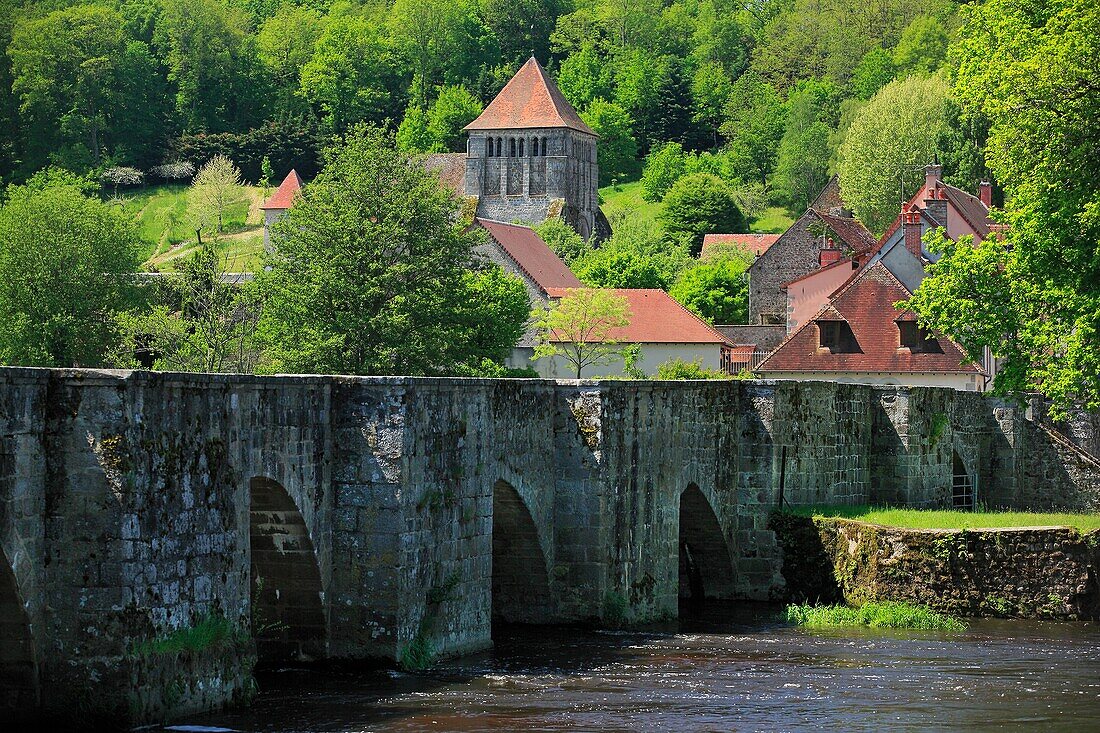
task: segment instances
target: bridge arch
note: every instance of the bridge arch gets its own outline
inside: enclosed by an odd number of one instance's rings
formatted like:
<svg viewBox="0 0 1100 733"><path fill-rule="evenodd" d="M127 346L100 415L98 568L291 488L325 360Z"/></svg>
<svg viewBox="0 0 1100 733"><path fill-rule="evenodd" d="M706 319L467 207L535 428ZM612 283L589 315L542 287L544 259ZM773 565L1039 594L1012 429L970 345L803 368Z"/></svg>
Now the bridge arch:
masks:
<svg viewBox="0 0 1100 733"><path fill-rule="evenodd" d="M0 548L0 716L25 714L38 708L40 700L40 691L37 656L29 623L12 568L4 551Z"/></svg>
<svg viewBox="0 0 1100 733"><path fill-rule="evenodd" d="M492 536L492 618L494 622L517 623L534 623L547 622L553 617L552 598L550 593L546 559L541 546L536 525L526 504L515 488L505 480L497 480L493 487Z"/></svg>
<svg viewBox="0 0 1100 733"><path fill-rule="evenodd" d="M249 482L250 508L249 514L250 594L252 614L252 631L261 664L292 660L310 660L324 657L326 644L326 619L320 570L308 528L296 504L282 484L268 477L255 477Z"/></svg>
<svg viewBox="0 0 1100 733"><path fill-rule="evenodd" d="M679 503L679 598L699 605L706 599L729 599L734 596L735 576L730 549L718 519L707 498L697 485L692 483L681 493Z"/></svg>

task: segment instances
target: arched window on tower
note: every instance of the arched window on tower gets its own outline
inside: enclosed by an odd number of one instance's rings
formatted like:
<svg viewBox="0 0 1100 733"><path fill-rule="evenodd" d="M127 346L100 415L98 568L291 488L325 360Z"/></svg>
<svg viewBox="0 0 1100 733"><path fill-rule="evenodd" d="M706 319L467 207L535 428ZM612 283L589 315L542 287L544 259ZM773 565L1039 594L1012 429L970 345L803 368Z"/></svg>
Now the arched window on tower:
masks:
<svg viewBox="0 0 1100 733"><path fill-rule="evenodd" d="M509 150L510 148L509 157L516 157L516 142L515 138L510 138L510 143Z"/></svg>
<svg viewBox="0 0 1100 733"><path fill-rule="evenodd" d="M502 138L498 137L496 139L496 154L495 152L496 157L500 157L503 155L503 151Z"/></svg>
<svg viewBox="0 0 1100 733"><path fill-rule="evenodd" d="M539 137L534 137L532 141L532 157L539 157Z"/></svg>
<svg viewBox="0 0 1100 733"><path fill-rule="evenodd" d="M519 157L525 157L524 149L525 145L524 146L525 141L521 138L519 141L518 151L519 153Z"/></svg>

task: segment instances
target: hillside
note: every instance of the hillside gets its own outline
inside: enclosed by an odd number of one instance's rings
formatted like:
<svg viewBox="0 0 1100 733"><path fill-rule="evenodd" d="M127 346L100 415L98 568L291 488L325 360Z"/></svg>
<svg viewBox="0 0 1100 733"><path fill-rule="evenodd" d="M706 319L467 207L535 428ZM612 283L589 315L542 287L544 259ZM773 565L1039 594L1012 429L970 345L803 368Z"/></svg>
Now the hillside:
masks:
<svg viewBox="0 0 1100 733"><path fill-rule="evenodd" d="M629 183L612 185L599 189L599 195L603 212L612 223L617 217L626 215L655 222L662 206L660 202L649 202L643 198L640 180ZM782 207L770 207L750 224L750 231L762 233L783 233L794 221Z"/></svg>

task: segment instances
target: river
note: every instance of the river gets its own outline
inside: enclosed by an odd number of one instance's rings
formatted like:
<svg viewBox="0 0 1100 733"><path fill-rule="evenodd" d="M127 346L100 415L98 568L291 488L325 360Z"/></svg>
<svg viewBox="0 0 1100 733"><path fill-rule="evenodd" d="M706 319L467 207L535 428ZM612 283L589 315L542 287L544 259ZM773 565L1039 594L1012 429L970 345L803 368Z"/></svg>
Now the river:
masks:
<svg viewBox="0 0 1100 733"><path fill-rule="evenodd" d="M282 670L260 676L261 692L250 708L201 716L181 722L181 726L286 733L312 731L766 731L838 730L847 731L1100 731L1100 629L1095 624L976 620L962 633L860 630L806 631L775 622L776 607L740 604L708 608L701 618L682 621L672 627L633 631L603 631L580 628L507 628L498 632L493 651L444 662L426 674L407 674L389 670Z"/></svg>

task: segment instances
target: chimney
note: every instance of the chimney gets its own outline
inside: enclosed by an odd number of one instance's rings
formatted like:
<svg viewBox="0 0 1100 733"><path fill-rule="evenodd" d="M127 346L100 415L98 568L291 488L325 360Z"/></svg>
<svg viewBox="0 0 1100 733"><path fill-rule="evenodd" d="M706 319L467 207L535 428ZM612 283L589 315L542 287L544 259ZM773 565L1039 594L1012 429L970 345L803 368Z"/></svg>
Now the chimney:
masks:
<svg viewBox="0 0 1100 733"><path fill-rule="evenodd" d="M931 164L926 166L926 174L925 187L931 189L941 180L942 172L942 165L938 164Z"/></svg>
<svg viewBox="0 0 1100 733"><path fill-rule="evenodd" d="M927 196L924 201L924 211L925 215L932 219L937 225L946 227L948 225L947 206L947 202L944 190L940 183L936 182L927 192Z"/></svg>
<svg viewBox="0 0 1100 733"><path fill-rule="evenodd" d="M979 183L978 193L980 201L985 205L987 209L991 208L992 187L989 181L984 180Z"/></svg>
<svg viewBox="0 0 1100 733"><path fill-rule="evenodd" d="M819 253L819 266L824 267L834 263L842 259L842 252L835 244L834 239L828 238L826 246L821 249Z"/></svg>
<svg viewBox="0 0 1100 733"><path fill-rule="evenodd" d="M904 225L904 241L906 249L920 261L922 255L921 240L922 233L921 214L919 209L915 206L903 213Z"/></svg>

